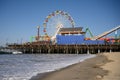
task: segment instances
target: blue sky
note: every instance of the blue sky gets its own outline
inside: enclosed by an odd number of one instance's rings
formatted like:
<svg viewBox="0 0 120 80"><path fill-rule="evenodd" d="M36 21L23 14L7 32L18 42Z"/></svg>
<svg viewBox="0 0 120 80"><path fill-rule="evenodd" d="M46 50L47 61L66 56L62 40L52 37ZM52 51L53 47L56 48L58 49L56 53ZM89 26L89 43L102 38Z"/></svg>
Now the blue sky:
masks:
<svg viewBox="0 0 120 80"><path fill-rule="evenodd" d="M85 30L86 27L89 27L94 36L102 33L105 31L109 30L114 27L120 25L120 1L118 0L0 0L0 45L2 45L7 42L9 43L18 42L20 43L21 41L26 42L30 40L30 36L34 36L37 34L36 31L37 30L36 26L40 25L41 27L41 33L39 34L43 34L43 23L47 15L48 15L52 12L58 10L62 10L70 14L74 20L76 28L77 27L82 26L84 29L82 30ZM118 31L118 34L120 34L120 31Z"/></svg>

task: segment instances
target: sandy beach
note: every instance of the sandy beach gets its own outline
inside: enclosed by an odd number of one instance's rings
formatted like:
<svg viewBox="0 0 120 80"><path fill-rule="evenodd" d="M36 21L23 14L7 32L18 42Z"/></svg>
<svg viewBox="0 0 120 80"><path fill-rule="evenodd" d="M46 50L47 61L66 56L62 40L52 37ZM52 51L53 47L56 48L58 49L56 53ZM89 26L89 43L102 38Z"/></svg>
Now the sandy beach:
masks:
<svg viewBox="0 0 120 80"><path fill-rule="evenodd" d="M95 57L90 59L88 59L80 63L75 64L66 68L62 69L52 72L45 74L44 74L41 76L38 75L38 76L32 79L33 80L120 80L120 71L119 73L120 67L120 52L113 52L111 53L103 53L99 54Z"/></svg>
<svg viewBox="0 0 120 80"><path fill-rule="evenodd" d="M109 71L107 76L106 74L102 80L120 80L120 52L117 53L112 53L108 54L110 53L103 54L108 57L109 60L112 60L108 63L107 63L103 66L101 67L105 70L108 70Z"/></svg>

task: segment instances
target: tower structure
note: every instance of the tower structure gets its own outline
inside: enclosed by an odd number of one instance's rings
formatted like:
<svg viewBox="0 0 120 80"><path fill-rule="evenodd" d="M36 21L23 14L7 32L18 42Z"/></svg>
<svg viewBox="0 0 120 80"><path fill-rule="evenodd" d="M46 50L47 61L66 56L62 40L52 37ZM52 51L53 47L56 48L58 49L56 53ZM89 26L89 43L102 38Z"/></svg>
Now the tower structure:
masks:
<svg viewBox="0 0 120 80"><path fill-rule="evenodd" d="M40 27L41 26L37 26L37 32L36 41L39 41L40 37L39 31Z"/></svg>

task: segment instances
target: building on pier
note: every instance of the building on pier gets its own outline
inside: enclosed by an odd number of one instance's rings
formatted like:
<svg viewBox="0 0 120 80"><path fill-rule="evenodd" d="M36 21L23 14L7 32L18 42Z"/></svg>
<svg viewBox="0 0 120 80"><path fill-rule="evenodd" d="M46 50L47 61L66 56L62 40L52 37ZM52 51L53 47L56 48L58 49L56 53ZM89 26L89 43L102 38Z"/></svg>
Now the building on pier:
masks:
<svg viewBox="0 0 120 80"><path fill-rule="evenodd" d="M74 28L61 28L59 32L59 33L56 38L58 46L59 45L77 45L90 44L104 44L104 40L85 40L85 32L81 30L84 28L80 27L76 27Z"/></svg>

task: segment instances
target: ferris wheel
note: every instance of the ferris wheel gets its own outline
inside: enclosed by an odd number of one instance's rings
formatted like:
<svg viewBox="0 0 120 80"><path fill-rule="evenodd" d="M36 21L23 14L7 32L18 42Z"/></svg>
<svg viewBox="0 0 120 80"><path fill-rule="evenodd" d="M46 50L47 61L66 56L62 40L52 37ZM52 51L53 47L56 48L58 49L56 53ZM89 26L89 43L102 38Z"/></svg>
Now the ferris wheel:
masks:
<svg viewBox="0 0 120 80"><path fill-rule="evenodd" d="M74 27L75 24L72 17L66 12L58 10L56 11L55 11L49 14L45 19L43 25L44 29L43 27L43 33L44 31L45 35L51 36L51 37L55 35L58 30L58 26L61 25L63 25L61 26L66 28L69 27Z"/></svg>

